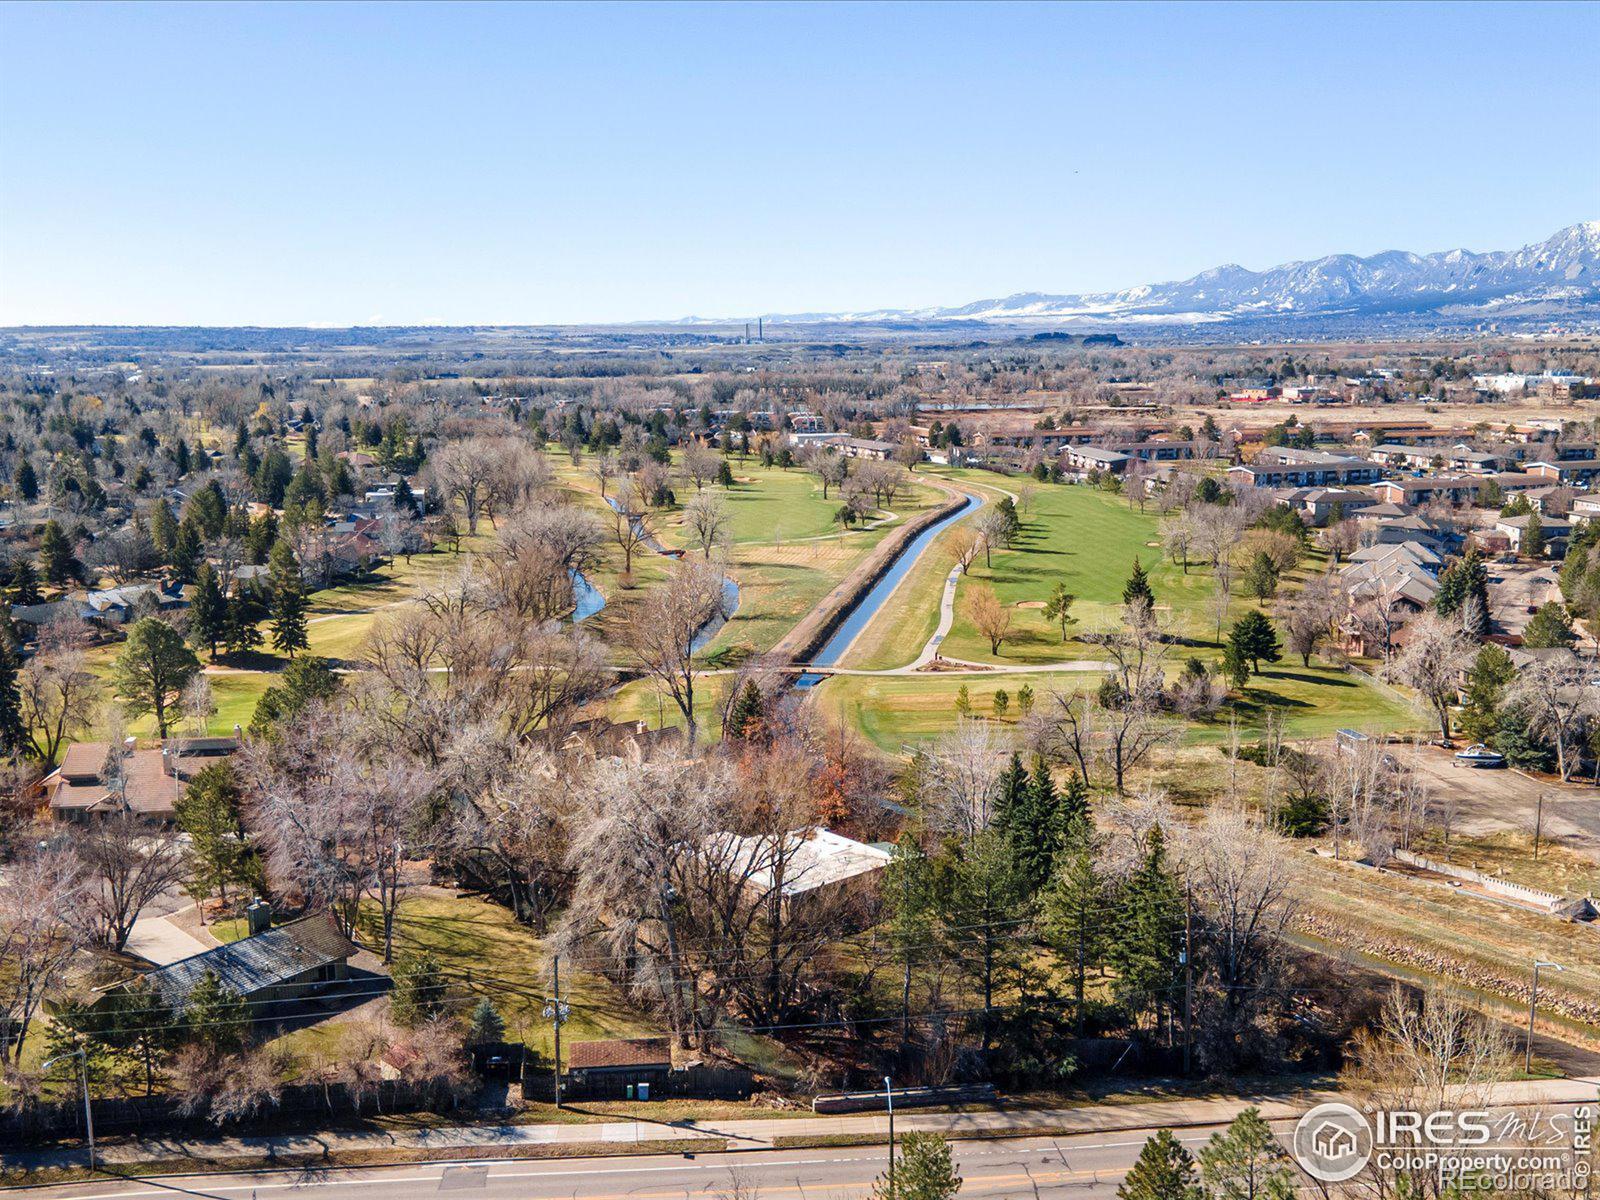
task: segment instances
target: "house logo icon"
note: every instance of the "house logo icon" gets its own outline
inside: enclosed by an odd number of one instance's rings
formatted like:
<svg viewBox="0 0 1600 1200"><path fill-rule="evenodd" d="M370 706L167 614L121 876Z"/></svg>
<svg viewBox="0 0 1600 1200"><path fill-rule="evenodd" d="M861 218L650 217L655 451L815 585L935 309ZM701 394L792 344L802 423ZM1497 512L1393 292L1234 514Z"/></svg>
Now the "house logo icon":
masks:
<svg viewBox="0 0 1600 1200"><path fill-rule="evenodd" d="M1326 1183L1339 1183L1353 1178L1367 1165L1373 1150L1372 1130L1365 1117L1350 1105L1334 1102L1315 1106L1300 1119L1293 1134L1292 1148L1299 1165L1313 1178Z"/></svg>

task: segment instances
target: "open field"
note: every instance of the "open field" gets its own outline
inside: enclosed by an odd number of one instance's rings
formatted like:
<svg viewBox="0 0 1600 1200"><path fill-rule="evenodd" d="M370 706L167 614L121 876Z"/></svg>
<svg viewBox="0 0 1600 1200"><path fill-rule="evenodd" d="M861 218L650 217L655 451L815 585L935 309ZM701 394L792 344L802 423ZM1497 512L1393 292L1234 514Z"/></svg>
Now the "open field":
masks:
<svg viewBox="0 0 1600 1200"><path fill-rule="evenodd" d="M366 578L311 593L307 630L310 645L307 653L343 662L358 658L370 632L385 613L411 601L426 591L445 584L468 562L473 551L489 544L494 534L485 526L476 538L463 539L460 554L443 550L413 556L409 563L402 558ZM262 623L263 646L235 661L224 655L214 664L200 651L218 710L209 723L210 734L230 734L234 725L248 727L257 702L289 660L271 651L269 625ZM107 677L122 644L114 643L93 650L88 657L92 668ZM128 733L145 739L157 734L153 716L128 721Z"/></svg>
<svg viewBox="0 0 1600 1200"><path fill-rule="evenodd" d="M1019 719L1016 697L1023 685L1033 688L1036 706L1046 705L1051 691L1066 693L1096 688L1102 676L1097 672L1039 672L1012 673L962 672L888 676L834 676L815 687L813 703L830 718L850 722L881 750L898 754L905 745L930 740L953 727L958 719L956 700L960 687L966 685L974 714L991 718L995 692L1004 689L1012 701L1005 723L1013 727ZM1213 721L1187 727L1184 741L1194 744L1217 744L1231 736L1229 713L1237 713L1240 736L1250 741L1263 731L1269 712L1281 715L1284 736L1292 739L1325 737L1345 727L1392 732L1424 726L1422 716L1358 676L1316 666L1306 670L1279 664L1252 678L1239 699L1224 708Z"/></svg>

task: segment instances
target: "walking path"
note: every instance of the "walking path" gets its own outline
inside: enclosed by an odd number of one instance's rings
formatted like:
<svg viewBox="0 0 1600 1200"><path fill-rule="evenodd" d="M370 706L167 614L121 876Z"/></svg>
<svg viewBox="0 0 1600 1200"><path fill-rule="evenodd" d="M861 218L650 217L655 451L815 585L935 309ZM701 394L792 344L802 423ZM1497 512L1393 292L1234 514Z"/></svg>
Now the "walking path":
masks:
<svg viewBox="0 0 1600 1200"><path fill-rule="evenodd" d="M139 1138L100 1146L100 1161L118 1166L187 1158L225 1168L230 1160L334 1155L346 1151L421 1150L458 1151L462 1148L668 1141L704 1138L726 1140L730 1149L771 1150L783 1139L866 1139L887 1137L888 1119L883 1113L852 1116L772 1118L669 1122L644 1119L583 1124L475 1125L442 1128L346 1131L275 1136ZM1062 1109L936 1113L900 1112L895 1117L896 1132L927 1131L959 1135L1052 1133L1063 1135L1224 1124L1252 1104L1270 1121L1292 1121L1317 1104L1341 1098L1331 1090L1188 1100L1162 1100ZM1586 1078L1497 1085L1493 1105L1564 1105L1595 1102L1598 1081ZM86 1151L53 1149L0 1155L6 1167L30 1169L76 1164L86 1160Z"/></svg>

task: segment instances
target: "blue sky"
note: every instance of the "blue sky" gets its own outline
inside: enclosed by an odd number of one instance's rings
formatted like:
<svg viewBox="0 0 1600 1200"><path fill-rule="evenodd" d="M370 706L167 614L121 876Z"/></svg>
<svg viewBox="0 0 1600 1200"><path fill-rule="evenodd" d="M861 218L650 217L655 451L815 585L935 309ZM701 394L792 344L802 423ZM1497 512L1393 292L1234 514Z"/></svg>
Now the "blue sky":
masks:
<svg viewBox="0 0 1600 1200"><path fill-rule="evenodd" d="M0 5L0 323L404 324L581 322L959 303L1014 291L1096 291L1179 277L1231 260L1252 267L1339 251L1513 248L1600 211L1600 4L1565 5L553 6L371 4L352 6Z"/></svg>

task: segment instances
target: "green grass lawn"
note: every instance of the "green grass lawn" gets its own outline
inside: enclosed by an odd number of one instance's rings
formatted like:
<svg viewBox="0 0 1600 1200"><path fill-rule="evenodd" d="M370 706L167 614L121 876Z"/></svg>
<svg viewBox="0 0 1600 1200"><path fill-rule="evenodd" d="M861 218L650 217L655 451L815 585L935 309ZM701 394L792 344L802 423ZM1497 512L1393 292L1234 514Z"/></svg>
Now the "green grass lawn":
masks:
<svg viewBox="0 0 1600 1200"><path fill-rule="evenodd" d="M906 746L933 740L957 724L956 698L965 683L974 715L993 719L993 695L1002 688L1010 696L1010 709L1002 724L1013 730L1020 720L1016 698L1020 687L1032 686L1037 711L1046 711L1052 691L1066 694L1098 687L1101 676L1095 673L1033 672L1002 675L978 672L897 676L835 676L816 686L812 701L824 715L857 728L878 749L899 755ZM1285 736L1292 738L1322 738L1341 728L1395 732L1427 726L1421 713L1358 676L1318 666L1304 669L1284 663L1264 669L1210 721L1187 727L1185 742L1213 745L1230 737L1230 715L1237 716L1242 739L1253 739L1261 733L1271 712L1281 714Z"/></svg>
<svg viewBox="0 0 1600 1200"><path fill-rule="evenodd" d="M996 551L988 564L981 554L959 585L956 600L956 621L942 648L947 657L983 662L1040 663L1095 656L1074 636L1119 618L1122 591L1136 558L1145 566L1159 609L1169 613L1175 632L1194 638L1214 638L1214 625L1209 615L1214 583L1210 569L1191 565L1187 573L1166 558L1159 544L1159 516L1153 507L1143 514L1119 497L1082 485L1038 485L1021 531L1010 550ZM996 657L968 618L967 609L976 588L991 586L1001 601L1013 609L1013 632ZM1045 619L1040 606L1060 582L1077 598L1068 644L1062 644L1059 628Z"/></svg>
<svg viewBox="0 0 1600 1200"><path fill-rule="evenodd" d="M396 957L429 951L449 974L463 979L461 1009L468 1012L478 997L489 996L505 1021L510 1038L524 1041L547 1057L554 1051L550 1022L540 1014L551 987L550 956L547 945L528 928L517 923L508 909L481 899L414 896L403 900L396 922ZM571 1006L571 1015L563 1030L564 1042L660 1033L660 1025L637 1012L606 978L562 964L562 996ZM379 944L374 914L364 913L364 930L373 946Z"/></svg>

